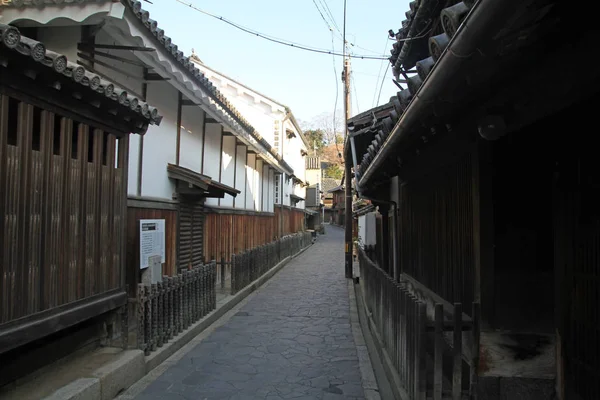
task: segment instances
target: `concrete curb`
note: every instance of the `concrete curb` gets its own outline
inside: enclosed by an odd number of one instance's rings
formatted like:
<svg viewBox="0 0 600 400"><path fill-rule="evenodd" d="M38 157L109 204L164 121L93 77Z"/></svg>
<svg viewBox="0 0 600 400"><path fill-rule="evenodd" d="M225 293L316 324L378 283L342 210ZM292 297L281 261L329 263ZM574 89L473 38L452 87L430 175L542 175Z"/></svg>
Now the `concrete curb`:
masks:
<svg viewBox="0 0 600 400"><path fill-rule="evenodd" d="M49 396L43 400L107 400L112 399L129 388L191 341L223 316L249 295L263 285L285 266L290 261L311 247L312 243L296 254L286 258L249 285L231 297L222 302L218 308L180 334L155 352L145 358L141 350L128 350L123 352L118 359L96 370L88 377L78 379L64 386Z"/></svg>

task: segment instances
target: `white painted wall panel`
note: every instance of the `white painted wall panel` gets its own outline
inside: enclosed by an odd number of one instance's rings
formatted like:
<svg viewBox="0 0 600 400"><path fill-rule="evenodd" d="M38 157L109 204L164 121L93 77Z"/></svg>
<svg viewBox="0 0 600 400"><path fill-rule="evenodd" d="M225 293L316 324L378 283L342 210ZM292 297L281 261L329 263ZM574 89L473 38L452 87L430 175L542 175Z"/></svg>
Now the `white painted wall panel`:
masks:
<svg viewBox="0 0 600 400"><path fill-rule="evenodd" d="M128 195L136 195L137 187L137 182L139 170L138 166L139 158L139 149L140 145L141 137L140 135L132 134L129 138L129 154L128 177Z"/></svg>
<svg viewBox="0 0 600 400"><path fill-rule="evenodd" d="M235 166L236 170L235 184L235 188L241 191L235 199L235 208L244 209L245 207L246 185L246 159L247 161L246 146L244 145L237 145L236 164Z"/></svg>
<svg viewBox="0 0 600 400"><path fill-rule="evenodd" d="M268 164L265 163L263 166L262 181L262 210L266 212L270 211L269 210L269 176L270 178L269 172L269 168Z"/></svg>
<svg viewBox="0 0 600 400"><path fill-rule="evenodd" d="M269 174L269 206L268 211L270 212L274 212L275 194L275 178L276 180L275 171L270 169Z"/></svg>
<svg viewBox="0 0 600 400"><path fill-rule="evenodd" d="M223 136L223 150L221 168L221 182L226 185L233 187L235 184L234 179L235 175L236 139L234 136ZM220 202L221 206L228 207L233 207L233 196L226 194L224 198Z"/></svg>
<svg viewBox="0 0 600 400"><path fill-rule="evenodd" d="M256 163L255 176L255 185L256 189L255 204L255 211L262 211L263 209L262 205L263 201L263 167L264 163L263 160L257 159Z"/></svg>
<svg viewBox="0 0 600 400"><path fill-rule="evenodd" d="M167 177L167 164L176 162L176 130L177 114L176 110L177 100L177 91L165 81L148 84L148 102L158 108L163 117L160 126L150 125L144 139L142 189L142 196L156 197L160 198L171 199L174 191L174 183Z"/></svg>
<svg viewBox="0 0 600 400"><path fill-rule="evenodd" d="M245 209L254 209L254 204L256 196L255 180L255 172L256 154L247 154L246 171L246 202Z"/></svg>
<svg viewBox="0 0 600 400"><path fill-rule="evenodd" d="M203 130L204 113L198 106L183 106L181 118L180 153L180 166L190 169L198 173L201 172L202 162Z"/></svg>
<svg viewBox="0 0 600 400"><path fill-rule="evenodd" d="M212 178L213 180L218 181L219 177L220 165L221 143L221 125L217 123L209 123L205 124L206 134L204 141L205 148L204 149L204 174ZM218 199L212 198L206 198L206 205L218 205Z"/></svg>

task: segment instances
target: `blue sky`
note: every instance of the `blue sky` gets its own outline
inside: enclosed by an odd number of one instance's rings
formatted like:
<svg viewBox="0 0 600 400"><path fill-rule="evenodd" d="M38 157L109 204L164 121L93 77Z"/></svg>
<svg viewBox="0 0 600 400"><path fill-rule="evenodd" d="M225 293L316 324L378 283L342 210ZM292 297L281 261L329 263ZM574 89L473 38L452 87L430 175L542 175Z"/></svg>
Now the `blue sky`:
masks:
<svg viewBox="0 0 600 400"><path fill-rule="evenodd" d="M343 62L341 57L334 58L338 76L334 76L334 61L331 55L313 53L270 42L241 31L223 22L205 15L174 0L152 0L154 4L142 3L144 7L186 55L191 54L192 47L205 64L290 107L298 120L310 121L320 114L334 112L337 78L339 95L337 109L343 110L342 85L340 75ZM219 1L197 0L182 0L206 11L262 33L317 48L332 49L332 35L312 0L239 0ZM350 49L353 54L378 55L389 55L389 50L393 42L386 38L388 29L398 30L409 6L407 0L391 2L366 0L347 0L347 19L346 24L347 40L356 45ZM378 75L382 75L389 61L353 59L352 114L364 111L374 106L374 93L379 92ZM319 6L326 1L341 31L343 22L343 0L314 0ZM379 104L387 102L397 91L388 68ZM340 35L335 35L334 42L336 51L341 52L343 43Z"/></svg>

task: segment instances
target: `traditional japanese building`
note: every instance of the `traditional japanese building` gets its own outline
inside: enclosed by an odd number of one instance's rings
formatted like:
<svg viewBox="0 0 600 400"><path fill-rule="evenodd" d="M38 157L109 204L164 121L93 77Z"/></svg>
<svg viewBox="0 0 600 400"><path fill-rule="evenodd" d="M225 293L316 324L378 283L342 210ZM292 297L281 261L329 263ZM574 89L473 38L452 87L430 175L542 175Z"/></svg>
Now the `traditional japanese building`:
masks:
<svg viewBox="0 0 600 400"><path fill-rule="evenodd" d="M388 371L398 392L415 399L472 396L487 399L591 399L600 398L600 370L598 316L600 281L599 244L600 216L594 202L598 195L599 169L595 167L594 113L600 84L600 71L592 65L579 68L576 73L559 73L559 64L578 65L599 37L599 31L590 29L588 19L565 2L485 0L443 3L425 0L411 2L400 30L389 32L395 41L390 60L399 92L388 103L351 118L346 160L352 160L358 194L377 205L387 231L376 245L391 247L387 261L379 265L362 252L360 280L384 351L390 359ZM416 358L402 352L406 339L418 349Z"/></svg>

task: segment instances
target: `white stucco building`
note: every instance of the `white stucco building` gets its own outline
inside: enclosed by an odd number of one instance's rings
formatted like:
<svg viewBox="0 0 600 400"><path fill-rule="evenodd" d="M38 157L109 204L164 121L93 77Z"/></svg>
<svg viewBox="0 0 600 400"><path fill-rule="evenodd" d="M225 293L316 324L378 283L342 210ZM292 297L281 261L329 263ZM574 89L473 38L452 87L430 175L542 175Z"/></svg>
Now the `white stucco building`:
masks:
<svg viewBox="0 0 600 400"><path fill-rule="evenodd" d="M115 94L123 104L138 107L131 99L133 95L156 106L164 118L159 126L150 126L144 136L132 136L129 153L128 198L131 225L127 229L135 229L139 219L165 218L168 233L166 262L163 267L166 273L171 273L211 257L229 259L231 254L269 241L286 233L283 222L274 223L269 219L285 217L276 213L275 204L303 209L306 142L301 131L288 108L208 69L184 54L139 2L103 0L64 2L20 0L1 8L0 23L16 25L27 36L43 42L49 49L66 55L69 62L81 65L123 87L127 92ZM220 217L206 218L211 213ZM293 229L302 229L296 223Z"/></svg>
<svg viewBox="0 0 600 400"><path fill-rule="evenodd" d="M305 209L306 181L305 159L309 145L290 108L279 102L205 65L197 55L193 54L190 58L200 70L227 98L248 120L251 124L257 128L263 137L290 166L293 170L293 174L285 173L279 176L276 182L276 193L275 198L276 204Z"/></svg>

